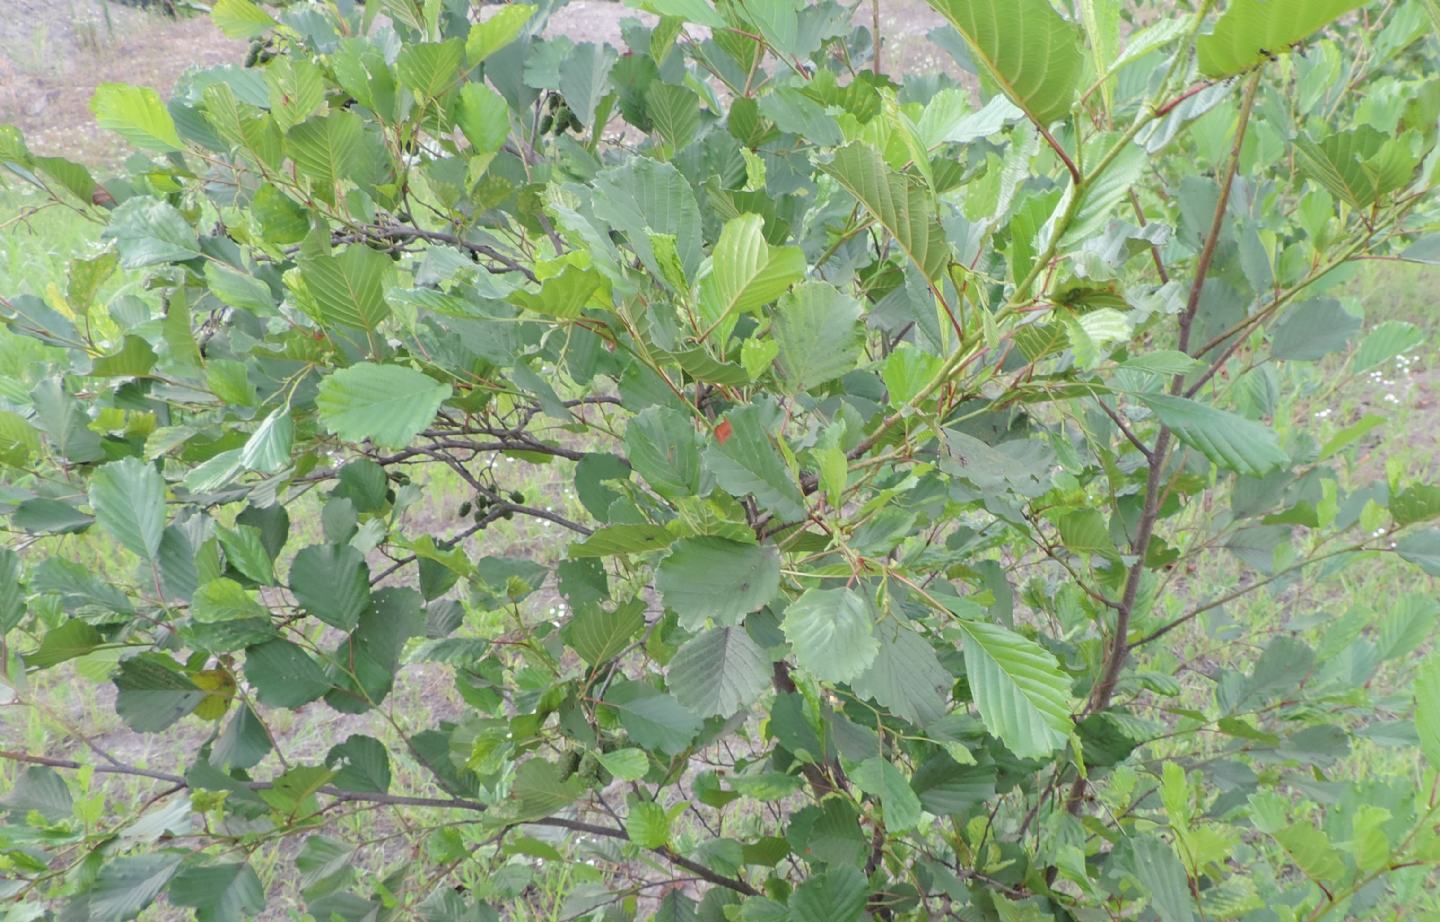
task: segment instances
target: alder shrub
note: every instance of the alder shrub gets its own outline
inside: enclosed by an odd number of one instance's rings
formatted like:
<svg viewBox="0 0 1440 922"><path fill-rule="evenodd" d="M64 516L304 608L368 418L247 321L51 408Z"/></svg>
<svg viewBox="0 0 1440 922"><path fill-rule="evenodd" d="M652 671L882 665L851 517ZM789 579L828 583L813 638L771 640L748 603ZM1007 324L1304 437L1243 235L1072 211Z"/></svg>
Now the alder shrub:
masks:
<svg viewBox="0 0 1440 922"><path fill-rule="evenodd" d="M13 128L0 134L9 179L103 228L103 245L69 262L68 280L5 297L0 431L10 549L0 550L5 701L56 711L55 690L97 679L129 732L165 735L146 759L126 758L113 733L44 749L5 739L0 896L13 919L125 920L138 914L333 919L655 918L718 920L1419 918L1437 905L1440 660L1422 661L1440 607L1423 591L1440 568L1440 490L1358 453L1408 435L1378 415L1320 420L1300 397L1342 370L1374 370L1424 340L1411 323L1371 325L1343 285L1360 259L1437 260L1438 11L1432 0L1206 0L1140 11L1113 0L931 0L961 77L888 74L863 9L830 0L639 0L618 47L547 34L559 3L471 9L466 0L214 3L219 28L253 43L247 65L191 71L167 102L143 87L102 85L93 111L138 150L121 174L98 185L84 166L31 153ZM396 676L416 663L454 684L432 709L395 708ZM1395 582L1373 605L1328 608L1326 585L1381 570ZM442 483L465 485L439 525L416 514ZM329 737L307 757L285 754L296 720ZM520 489L522 468L573 485L544 496ZM533 541L497 541L531 518Z"/></svg>

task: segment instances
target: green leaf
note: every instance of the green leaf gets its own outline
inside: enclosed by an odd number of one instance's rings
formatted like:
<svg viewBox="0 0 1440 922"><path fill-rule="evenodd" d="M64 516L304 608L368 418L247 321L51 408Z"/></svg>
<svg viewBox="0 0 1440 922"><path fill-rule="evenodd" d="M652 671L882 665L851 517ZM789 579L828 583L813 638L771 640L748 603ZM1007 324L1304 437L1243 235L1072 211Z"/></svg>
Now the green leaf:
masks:
<svg viewBox="0 0 1440 922"><path fill-rule="evenodd" d="M118 134L137 148L160 152L180 150L182 146L175 124L163 101L153 89L116 83L105 83L98 86L91 101L91 108L100 127Z"/></svg>
<svg viewBox="0 0 1440 922"><path fill-rule="evenodd" d="M325 760L325 766L335 772L331 782L332 786L345 790L381 793L388 792L391 780L391 771L387 749L380 741L362 734L353 734L342 743L330 748Z"/></svg>
<svg viewBox="0 0 1440 922"><path fill-rule="evenodd" d="M695 137L701 127L700 100L690 88L656 81L652 83L645 95L645 112L653 124L655 132L665 141L665 148L670 154L683 150Z"/></svg>
<svg viewBox="0 0 1440 922"><path fill-rule="evenodd" d="M421 99L436 99L459 82L462 63L466 57L465 44L458 38L440 42L406 43L401 49L396 61L396 73L400 83L411 90Z"/></svg>
<svg viewBox="0 0 1440 922"><path fill-rule="evenodd" d="M382 447L405 448L432 422L441 404L451 395L451 387L408 367L362 362L328 376L320 385L316 400L321 421L329 431L349 442L358 443L368 440Z"/></svg>
<svg viewBox="0 0 1440 922"><path fill-rule="evenodd" d="M603 286L604 280L598 272L569 265L559 274L545 280L539 293L520 291L511 295L511 300L536 312L560 320L573 320L579 317L583 309Z"/></svg>
<svg viewBox="0 0 1440 922"><path fill-rule="evenodd" d="M503 97L485 84L469 82L461 88L456 118L456 122L476 153L483 154L492 154L501 150L510 134L510 111Z"/></svg>
<svg viewBox="0 0 1440 922"><path fill-rule="evenodd" d="M788 606L781 626L791 646L796 662L809 673L824 681L848 682L860 675L874 660L880 648L873 629L875 618L874 609L866 597L848 587L828 590L810 589Z"/></svg>
<svg viewBox="0 0 1440 922"><path fill-rule="evenodd" d="M196 590L191 601L191 615L197 621L204 623L220 623L251 618L268 618L268 611L261 605L239 584L229 579L221 578L206 582Z"/></svg>
<svg viewBox="0 0 1440 922"><path fill-rule="evenodd" d="M1405 560L1414 564L1429 575L1440 576L1440 529L1430 528L1410 533L1400 539L1395 546L1396 553Z"/></svg>
<svg viewBox="0 0 1440 922"><path fill-rule="evenodd" d="M778 591L780 571L779 555L773 546L744 544L716 537L698 537L679 541L658 568L656 582L666 606L678 613L681 626L688 630L701 628L708 619L720 626L738 625L745 615L769 603Z"/></svg>
<svg viewBox="0 0 1440 922"><path fill-rule="evenodd" d="M805 499L767 432L767 420L772 417L767 406L750 405L731 411L726 420L730 426L730 435L724 442L711 445L705 453L706 464L722 488L736 496L753 495L763 508L776 514L786 521L800 521L809 517Z"/></svg>
<svg viewBox="0 0 1440 922"><path fill-rule="evenodd" d="M656 406L645 409L630 419L625 432L626 453L634 470L662 496L672 499L698 494L700 490L701 464L699 445L694 423L688 415L672 408Z"/></svg>
<svg viewBox="0 0 1440 922"><path fill-rule="evenodd" d="M217 27L228 39L254 39L277 25L276 21L271 17L252 0L217 0L211 9L211 17Z"/></svg>
<svg viewBox="0 0 1440 922"><path fill-rule="evenodd" d="M787 918L793 922L856 922L865 917L867 886L865 877L857 867L831 865L824 872L808 877L791 895L788 902L789 914Z"/></svg>
<svg viewBox="0 0 1440 922"><path fill-rule="evenodd" d="M700 210L691 186L673 165L638 156L624 164L603 171L596 176L594 187L594 209L614 229L623 233L646 267L658 279L667 279L657 254L656 238L668 235L673 241L674 250L686 279L693 279L702 259L703 234Z"/></svg>
<svg viewBox="0 0 1440 922"><path fill-rule="evenodd" d="M1299 304L1290 309L1271 330L1271 352L1278 359L1301 361L1313 361L1345 348L1351 338L1362 327L1362 319L1348 311L1336 299L1317 299Z"/></svg>
<svg viewBox="0 0 1440 922"><path fill-rule="evenodd" d="M620 781L637 781L644 777L648 770L649 760L645 752L637 748L626 748L596 755L602 766Z"/></svg>
<svg viewBox="0 0 1440 922"><path fill-rule="evenodd" d="M1182 442L1200 452L1218 466L1251 476L1260 476L1289 464L1291 460L1280 447L1274 432L1261 424L1213 407L1180 397L1151 394L1138 396Z"/></svg>
<svg viewBox="0 0 1440 922"><path fill-rule="evenodd" d="M510 794L517 820L539 819L564 809L579 797L582 789L580 778L572 776L562 780L558 766L538 758L532 758L519 766L511 786Z"/></svg>
<svg viewBox="0 0 1440 922"><path fill-rule="evenodd" d="M589 665L596 666L605 663L623 651L644 626L644 605L633 601L618 606L613 613L598 607L584 610L576 614L563 630L564 639Z"/></svg>
<svg viewBox="0 0 1440 922"><path fill-rule="evenodd" d="M281 132L288 131L315 113L325 102L326 85L324 74L319 67L304 57L293 55L282 55L265 67L264 72L271 118ZM252 147L247 138L246 147Z"/></svg>
<svg viewBox="0 0 1440 922"><path fill-rule="evenodd" d="M859 302L825 282L808 282L798 286L777 304L772 331L777 344L780 374L797 391L806 391L842 376L854 369L863 356L864 331L859 321L864 311Z"/></svg>
<svg viewBox="0 0 1440 922"><path fill-rule="evenodd" d="M570 556L574 558L602 557L644 553L669 547L674 542L674 535L663 526L644 524L621 524L598 529L583 541L574 543L570 547Z"/></svg>
<svg viewBox="0 0 1440 922"><path fill-rule="evenodd" d="M869 667L849 683L856 694L875 701L898 716L920 726L928 725L944 715L954 677L939 661L929 641L894 618L885 618L875 625L879 649Z"/></svg>
<svg viewBox="0 0 1440 922"><path fill-rule="evenodd" d="M638 800L632 800L625 824L628 837L633 842L645 848L662 848L670 842L670 816L662 805L653 801Z"/></svg>
<svg viewBox="0 0 1440 922"><path fill-rule="evenodd" d="M1271 56L1287 52L1291 47L1346 13L1363 5L1366 0L1231 0L1210 34L1200 36L1197 45L1199 68L1205 76L1217 79L1234 75L1266 62Z"/></svg>
<svg viewBox="0 0 1440 922"><path fill-rule="evenodd" d="M277 407L266 417L246 441L240 456L240 463L247 468L261 473L274 474L289 465L294 435L294 427L289 407Z"/></svg>
<svg viewBox="0 0 1440 922"><path fill-rule="evenodd" d="M372 332L391 314L385 298L385 281L392 263L383 253L365 246L351 245L340 251L338 256L330 253L316 253L300 261L306 288L319 309L321 323L328 325L342 325Z"/></svg>
<svg viewBox="0 0 1440 922"><path fill-rule="evenodd" d="M116 710L129 728L138 732L157 732L164 729L194 711L206 694L166 655L145 653L123 661L114 679L117 689Z"/></svg>
<svg viewBox="0 0 1440 922"><path fill-rule="evenodd" d="M265 893L260 879L247 862L188 867L179 872L170 883L167 893L170 903L195 909L197 922L238 922L243 919L253 918L265 907Z"/></svg>
<svg viewBox="0 0 1440 922"><path fill-rule="evenodd" d="M938 218L937 206L930 191L918 177L891 172L879 150L863 142L853 142L838 150L833 160L823 168L849 191L890 234L927 280L933 283L940 279L952 256L948 240Z"/></svg>
<svg viewBox="0 0 1440 922"><path fill-rule="evenodd" d="M104 643L104 639L96 629L83 621L67 621L63 624L48 631L33 652L25 654L25 665L33 669L46 669L87 653Z"/></svg>
<svg viewBox="0 0 1440 922"><path fill-rule="evenodd" d="M371 601L369 568L359 550L349 545L314 545L303 549L296 555L289 572L289 586L297 601L308 613L326 623L346 631L353 630Z"/></svg>
<svg viewBox="0 0 1440 922"><path fill-rule="evenodd" d="M1440 517L1440 487L1415 483L1391 498L1389 505L1390 511L1398 526L1404 526Z"/></svg>
<svg viewBox="0 0 1440 922"><path fill-rule="evenodd" d="M632 681L620 681L613 684L605 694L604 703L618 713L621 724L635 743L642 748L658 750L672 756L680 753L687 748L701 727L701 720L672 696L658 691L648 684Z"/></svg>
<svg viewBox="0 0 1440 922"><path fill-rule="evenodd" d="M22 583L22 569L19 555L10 548L0 547L0 637L6 635L18 625L24 616L26 608Z"/></svg>
<svg viewBox="0 0 1440 922"><path fill-rule="evenodd" d="M1411 142L1413 135L1390 136L1368 125L1362 125L1355 129L1332 133L1317 142L1306 136L1297 137L1294 142L1299 164L1305 172L1338 197L1357 209L1367 208L1383 197L1407 185L1420 161Z"/></svg>
<svg viewBox="0 0 1440 922"><path fill-rule="evenodd" d="M700 282L699 310L704 331L718 330L718 342L723 344L739 313L752 313L778 297L804 276L805 256L799 247L773 247L766 242L763 233L764 219L757 214L744 214L726 223L713 250L710 271Z"/></svg>
<svg viewBox="0 0 1440 922"><path fill-rule="evenodd" d="M609 74L615 63L617 56L614 48L607 44L584 42L577 45L562 61L559 68L559 89L572 113L584 128L593 128L600 102L610 92Z"/></svg>
<svg viewBox="0 0 1440 922"><path fill-rule="evenodd" d="M291 129L286 136L286 149L302 175L310 180L316 195L327 201L334 201L337 184L343 181L352 183L363 189L371 184L378 168L390 161L383 147L375 137L366 133L365 124L359 116L347 110L341 110L327 115L310 118Z"/></svg>
<svg viewBox="0 0 1440 922"><path fill-rule="evenodd" d="M471 66L481 63L492 54L514 41L534 14L536 6L532 4L514 3L502 7L490 16L471 26L465 45L466 56Z"/></svg>
<svg viewBox="0 0 1440 922"><path fill-rule="evenodd" d="M922 806L907 777L890 761L877 756L866 759L849 774L858 789L880 800L886 832L901 832L914 828L921 818Z"/></svg>
<svg viewBox="0 0 1440 922"><path fill-rule="evenodd" d="M685 21L713 28L724 28L729 25L720 13L704 0L625 0L628 6L645 10L660 16L669 17L676 17Z"/></svg>
<svg viewBox="0 0 1440 922"><path fill-rule="evenodd" d="M1045 127L1070 114L1083 67L1082 40L1078 30L1057 13L1049 0L928 0L964 37L977 64L1038 126Z"/></svg>
<svg viewBox="0 0 1440 922"><path fill-rule="evenodd" d="M244 670L247 680L255 687L258 700L269 707L296 708L320 697L330 690L331 684L318 664L302 649L289 641L276 639L246 649Z"/></svg>
<svg viewBox="0 0 1440 922"><path fill-rule="evenodd" d="M233 528L217 527L216 534L225 554L227 564L247 578L262 585L274 584L273 562L263 542L258 527L239 525Z"/></svg>
<svg viewBox="0 0 1440 922"><path fill-rule="evenodd" d="M1344 878L1346 871L1345 862L1326 834L1309 823L1294 823L1276 831L1273 835L1304 874L1312 880L1329 885Z"/></svg>
<svg viewBox="0 0 1440 922"><path fill-rule="evenodd" d="M668 687L682 705L702 717L729 716L752 703L770 685L770 659L742 627L718 627L703 632L683 645L671 661L666 674Z"/></svg>
<svg viewBox="0 0 1440 922"><path fill-rule="evenodd" d="M205 268L206 282L214 295L226 304L264 316L275 313L275 302L269 286L259 279L249 275L245 275L214 262L207 262Z"/></svg>
<svg viewBox="0 0 1440 922"><path fill-rule="evenodd" d="M13 412L0 410L0 462L15 467L24 467L32 457L39 453L41 446L38 432L21 416Z"/></svg>
<svg viewBox="0 0 1440 922"><path fill-rule="evenodd" d="M180 212L163 200L144 196L137 196L127 200L112 213L104 236L115 241L120 253L122 267L129 269L137 269L152 265L190 260L201 255L195 231Z"/></svg>
<svg viewBox="0 0 1440 922"><path fill-rule="evenodd" d="M72 817L73 799L65 781L53 768L33 765L27 767L14 778L10 791L0 800L0 808L19 813L22 819L27 812L36 811L49 822L58 822Z"/></svg>
<svg viewBox="0 0 1440 922"><path fill-rule="evenodd" d="M1440 656L1433 655L1418 669L1415 681L1415 707L1414 722L1421 750L1434 768L1440 771Z"/></svg>
<svg viewBox="0 0 1440 922"><path fill-rule="evenodd" d="M181 863L182 856L174 853L162 852L113 859L101 867L93 888L86 895L86 918L95 922L122 922L135 916L152 903L170 880Z"/></svg>
<svg viewBox="0 0 1440 922"><path fill-rule="evenodd" d="M91 478L89 496L97 520L122 546L153 563L159 549L165 525L165 481L154 467L136 458L127 458L99 467Z"/></svg>
<svg viewBox="0 0 1440 922"><path fill-rule="evenodd" d="M147 375L156 363L157 357L150 344L140 337L127 335L123 339L121 348L114 353L95 357L90 373L94 377L137 377Z"/></svg>
<svg viewBox="0 0 1440 922"><path fill-rule="evenodd" d="M987 729L1021 758L1044 757L1064 745L1073 727L1071 712L1073 706L1068 680L1051 654L1034 642L999 625L961 618L954 623L957 631L963 635L966 672L972 696Z"/></svg>
<svg viewBox="0 0 1440 922"><path fill-rule="evenodd" d="M1426 336L1416 325L1402 321L1387 321L1378 325L1362 340L1353 357L1353 368L1358 373L1371 370L1413 349L1425 344Z"/></svg>
<svg viewBox="0 0 1440 922"><path fill-rule="evenodd" d="M1131 845L1135 871L1151 906L1163 922L1191 922L1195 919L1194 904L1187 873L1173 849L1164 842L1152 836L1132 838Z"/></svg>

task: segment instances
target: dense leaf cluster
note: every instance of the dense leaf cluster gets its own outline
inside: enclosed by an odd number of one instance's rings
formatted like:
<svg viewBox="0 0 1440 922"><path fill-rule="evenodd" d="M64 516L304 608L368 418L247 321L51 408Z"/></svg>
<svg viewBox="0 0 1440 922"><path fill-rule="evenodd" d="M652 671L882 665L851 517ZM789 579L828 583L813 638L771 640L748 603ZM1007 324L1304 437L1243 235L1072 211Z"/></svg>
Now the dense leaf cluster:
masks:
<svg viewBox="0 0 1440 922"><path fill-rule="evenodd" d="M1416 327L1394 321L1369 331L1339 287L1361 257L1436 260L1437 11L1432 1L1204 0L1160 16L1110 0L931 0L964 77L885 74L865 15L836 0L640 0L618 48L547 33L560 2L479 7L462 0L214 2L217 25L254 43L248 65L190 72L167 102L143 88L107 84L93 99L98 120L139 150L123 175L102 181L0 127L0 160L10 176L104 227L104 247L71 262L67 286L3 295L4 353L30 369L0 383L1 503L12 545L0 551L4 694L25 702L41 670L103 676L126 728L183 739L183 765L132 764L95 743L63 757L3 745L16 770L0 803L0 895L20 918L126 920L158 900L213 920L246 918L297 885L313 918L475 920L522 912L530 880L556 894L555 917L846 921L861 918L1300 919L1434 905L1440 664L1394 695L1376 676L1408 675L1440 609L1425 595L1277 623L1257 641L1225 606L1396 557L1440 576L1440 488L1355 466L1351 453L1384 420L1365 416L1322 442L1314 419L1290 413L1308 362L1375 368L1421 342ZM358 872L377 827L333 822L348 812L397 819L414 848L381 873ZM306 756L287 751L285 710L369 721ZM420 715L391 707L398 677L420 663L442 669L454 694ZM1346 753L1375 739L1402 748L1416 768L1393 778L1358 775ZM146 784L134 807L105 810L100 775ZM442 482L464 486L440 523L418 514ZM1227 553L1215 594L1191 575L1213 548ZM1187 651L1229 637L1245 644L1197 666ZM142 283L102 296L117 271Z"/></svg>

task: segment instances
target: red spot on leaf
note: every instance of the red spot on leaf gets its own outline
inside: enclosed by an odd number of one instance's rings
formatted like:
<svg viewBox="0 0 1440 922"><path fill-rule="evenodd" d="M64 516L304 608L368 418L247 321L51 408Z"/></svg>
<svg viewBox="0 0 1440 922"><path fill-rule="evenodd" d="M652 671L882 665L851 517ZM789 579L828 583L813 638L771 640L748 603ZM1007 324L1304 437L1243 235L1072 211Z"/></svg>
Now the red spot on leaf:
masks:
<svg viewBox="0 0 1440 922"><path fill-rule="evenodd" d="M731 423L727 420L722 422L715 428L715 433L718 443L722 445L731 437L733 430Z"/></svg>

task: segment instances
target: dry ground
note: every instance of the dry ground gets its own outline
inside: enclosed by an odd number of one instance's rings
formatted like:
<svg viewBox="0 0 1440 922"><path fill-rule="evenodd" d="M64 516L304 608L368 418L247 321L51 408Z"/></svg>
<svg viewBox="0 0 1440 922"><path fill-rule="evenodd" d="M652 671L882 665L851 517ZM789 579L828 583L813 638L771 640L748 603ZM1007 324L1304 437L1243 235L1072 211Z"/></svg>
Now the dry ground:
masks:
<svg viewBox="0 0 1440 922"><path fill-rule="evenodd" d="M96 127L88 104L95 87L104 82L123 82L154 87L164 96L188 67L240 63L245 43L225 39L205 17L171 19L102 0L0 0L0 122L20 126L34 151L99 164L117 161L126 152L117 139ZM947 55L923 36L943 21L923 0L879 0L885 67L904 73L955 67ZM620 42L620 21L637 13L615 0L577 0L556 14L550 29L578 40ZM871 12L868 2L857 16L857 21L868 24Z"/></svg>

